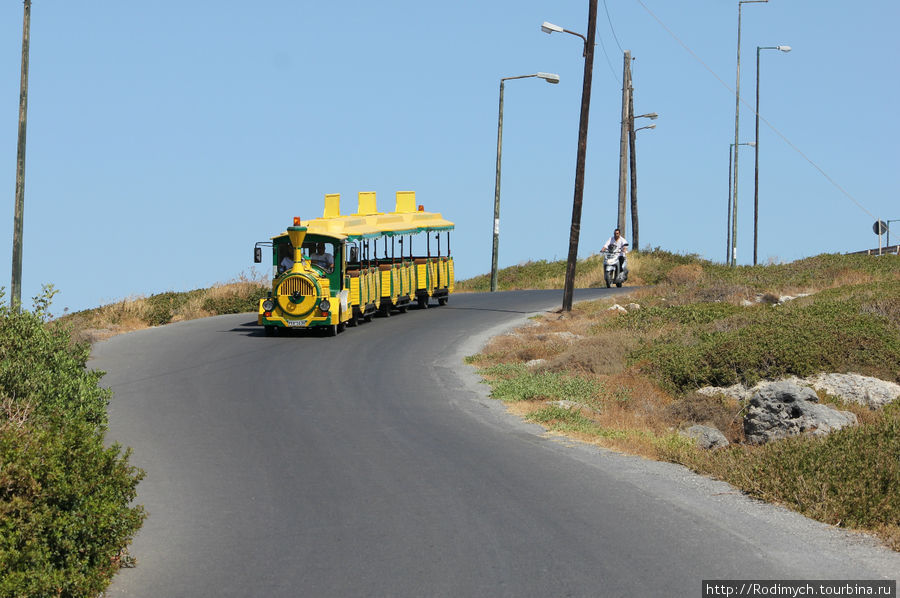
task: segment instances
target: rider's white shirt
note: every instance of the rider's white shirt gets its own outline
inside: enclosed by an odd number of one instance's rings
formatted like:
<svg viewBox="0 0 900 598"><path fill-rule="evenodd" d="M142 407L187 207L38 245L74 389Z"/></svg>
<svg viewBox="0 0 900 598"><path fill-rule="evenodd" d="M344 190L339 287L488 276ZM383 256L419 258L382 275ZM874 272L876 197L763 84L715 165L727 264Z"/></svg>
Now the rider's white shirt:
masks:
<svg viewBox="0 0 900 598"><path fill-rule="evenodd" d="M604 250L611 245L616 245L619 250L624 252L625 248L627 248L628 244L624 237L625 236L620 236L617 242L614 237L610 237L606 243L601 249L601 251Z"/></svg>

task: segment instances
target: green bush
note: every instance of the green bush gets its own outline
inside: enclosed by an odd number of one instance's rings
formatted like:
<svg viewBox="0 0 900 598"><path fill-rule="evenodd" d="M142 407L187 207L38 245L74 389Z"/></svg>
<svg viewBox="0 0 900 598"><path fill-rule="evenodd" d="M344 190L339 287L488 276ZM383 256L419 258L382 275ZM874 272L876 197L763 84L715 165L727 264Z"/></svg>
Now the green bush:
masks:
<svg viewBox="0 0 900 598"><path fill-rule="evenodd" d="M150 296L146 300L148 309L143 319L149 326L159 326L167 324L171 321L178 309L182 307L185 303L202 292L199 290L184 292L166 292Z"/></svg>
<svg viewBox="0 0 900 598"><path fill-rule="evenodd" d="M20 427L9 424L0 430L0 552L0 596L18 597L45 596L97 596L108 584L119 565L122 551L141 524L145 514L142 507L129 507L143 473L128 464L129 452L122 452L118 444L106 449L103 445L103 434L91 423L67 421L27 422Z"/></svg>
<svg viewBox="0 0 900 598"><path fill-rule="evenodd" d="M89 345L72 344L68 330L58 323L45 324L44 320L54 291L49 288L42 298L36 298L35 312L22 311L13 315L6 306L0 307L0 394L23 404L31 404L36 416L44 418L55 414L67 419L101 425L106 423L106 408L111 392L97 386L102 373L88 371L84 368L90 353Z"/></svg>
<svg viewBox="0 0 900 598"><path fill-rule="evenodd" d="M774 379L788 375L805 376L820 372L855 372L900 382L896 364L900 362L900 330L895 323L900 307L900 282L883 282L839 288L821 292L809 298L774 307L762 305L746 309L698 304L660 310L648 309L646 315L629 316L624 322L665 321L664 315L671 314L672 331L645 344L630 355L631 362L642 362L666 388L681 392L707 385L725 386L739 382L751 386L761 379ZM694 318L680 318L685 312L696 314ZM717 319L710 317L716 313L724 317Z"/></svg>
<svg viewBox="0 0 900 598"><path fill-rule="evenodd" d="M202 304L202 308L207 311L218 315L251 312L256 312L259 304L259 300L266 297L270 289L260 286L252 286L244 293L236 293L231 295L206 297Z"/></svg>
<svg viewBox="0 0 900 598"><path fill-rule="evenodd" d="M53 290L47 287L43 295L35 299L35 310L16 312L0 305L0 513L0 597L60 596L64 597L95 596L104 589L122 562L125 548L145 517L142 506L130 506L143 472L127 464L130 454L116 445L105 447L106 407L110 393L97 385L102 373L85 371L88 346L72 343L66 328L57 323L45 323Z"/></svg>

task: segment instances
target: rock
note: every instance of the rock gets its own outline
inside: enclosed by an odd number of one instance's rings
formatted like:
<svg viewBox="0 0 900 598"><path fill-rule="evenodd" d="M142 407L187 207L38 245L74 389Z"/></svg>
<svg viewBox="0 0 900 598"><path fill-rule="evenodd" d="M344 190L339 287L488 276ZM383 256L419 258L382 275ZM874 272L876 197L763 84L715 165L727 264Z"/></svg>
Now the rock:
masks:
<svg viewBox="0 0 900 598"><path fill-rule="evenodd" d="M741 300L741 306L748 307L755 305L755 303L746 299L742 299L744 300Z"/></svg>
<svg viewBox="0 0 900 598"><path fill-rule="evenodd" d="M759 389L750 400L748 413L744 418L744 429L748 442L759 444L792 436L803 435L823 436L849 425L854 425L858 422L854 413L840 411L818 403L818 398L814 391L807 387L801 387L791 381L780 381L767 384Z"/></svg>
<svg viewBox="0 0 900 598"><path fill-rule="evenodd" d="M805 378L789 377L781 380L785 382L790 382L800 386L811 386L817 390L821 390L848 402L853 402L867 406L872 409L879 409L900 398L900 385L890 382L857 374L827 374L823 373ZM750 389L740 383L727 387L705 387L698 389L698 393L710 396L723 395L747 401L762 388L771 384L771 381L762 381Z"/></svg>
<svg viewBox="0 0 900 598"><path fill-rule="evenodd" d="M721 431L714 427L699 425L695 425L679 432L682 436L695 439L698 447L705 449L712 449L721 448L729 445L730 443Z"/></svg>
<svg viewBox="0 0 900 598"><path fill-rule="evenodd" d="M543 365L547 363L547 359L536 359L525 362L525 366L530 369L538 367Z"/></svg>
<svg viewBox="0 0 900 598"><path fill-rule="evenodd" d="M822 374L806 379L816 390L822 390L845 401L850 401L867 406L872 409L879 409L900 398L900 385L875 378L851 373L847 374Z"/></svg>
<svg viewBox="0 0 900 598"><path fill-rule="evenodd" d="M641 308L640 304L634 303L630 303L625 306L626 310L630 312L633 311L640 310Z"/></svg>
<svg viewBox="0 0 900 598"><path fill-rule="evenodd" d="M614 311L620 313L627 313L627 309L618 304L614 304L614 305L607 309L607 311Z"/></svg>

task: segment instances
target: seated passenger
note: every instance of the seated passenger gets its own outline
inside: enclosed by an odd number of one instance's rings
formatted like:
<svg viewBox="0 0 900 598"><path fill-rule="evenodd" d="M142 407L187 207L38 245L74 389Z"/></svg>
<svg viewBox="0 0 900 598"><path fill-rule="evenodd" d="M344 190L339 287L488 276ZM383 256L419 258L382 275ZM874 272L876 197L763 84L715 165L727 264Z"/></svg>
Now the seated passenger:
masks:
<svg viewBox="0 0 900 598"><path fill-rule="evenodd" d="M282 273L286 271L291 270L294 264L294 260L288 255L285 255L279 264L279 273Z"/></svg>

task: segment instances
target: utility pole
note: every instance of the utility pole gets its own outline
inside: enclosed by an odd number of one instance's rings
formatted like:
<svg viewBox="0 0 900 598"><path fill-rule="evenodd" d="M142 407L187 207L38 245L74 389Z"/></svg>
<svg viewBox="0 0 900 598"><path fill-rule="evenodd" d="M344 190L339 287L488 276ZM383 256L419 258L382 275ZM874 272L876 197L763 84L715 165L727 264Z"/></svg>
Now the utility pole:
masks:
<svg viewBox="0 0 900 598"><path fill-rule="evenodd" d="M598 4L598 0L589 0L588 30L584 50L584 73L576 167L572 219L562 309L566 312L571 312L574 290L575 272L577 259L584 186L584 176L591 91L592 75Z"/></svg>
<svg viewBox="0 0 900 598"><path fill-rule="evenodd" d="M27 109L28 69L30 25L31 0L24 0L24 14L19 118L17 158L14 224L12 259L11 292L10 305L15 312L21 308L22 249L24 200L25 164Z"/></svg>
<svg viewBox="0 0 900 598"><path fill-rule="evenodd" d="M629 71L628 117L629 148L630 172L630 187L632 234L632 241L630 250L634 251L638 250L639 244L639 228L637 198L637 182L636 171L635 140L636 136L635 125L635 119L633 105L633 87Z"/></svg>
<svg viewBox="0 0 900 598"><path fill-rule="evenodd" d="M735 96L736 103L735 114L735 137L734 142L735 146L734 155L732 204L733 204L732 222L731 251L730 266L737 266L737 226L738 194L739 180L738 176L739 138L740 83L741 30L742 5L745 3L767 3L769 0L739 0L738 7L737 58Z"/></svg>
<svg viewBox="0 0 900 598"><path fill-rule="evenodd" d="M630 114L629 109L631 85L631 51L624 51L624 57L622 99L620 143L619 178L618 207L617 226L624 236L626 220L626 192L627 158Z"/></svg>

